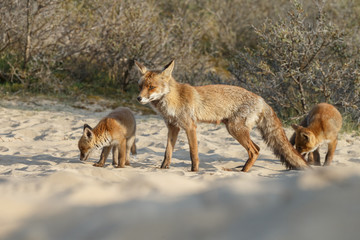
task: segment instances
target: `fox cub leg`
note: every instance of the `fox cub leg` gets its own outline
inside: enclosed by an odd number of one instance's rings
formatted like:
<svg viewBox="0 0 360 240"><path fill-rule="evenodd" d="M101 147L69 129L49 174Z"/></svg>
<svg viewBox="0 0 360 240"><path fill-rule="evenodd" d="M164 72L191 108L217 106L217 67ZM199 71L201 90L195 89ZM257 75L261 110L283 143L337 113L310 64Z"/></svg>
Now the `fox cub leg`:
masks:
<svg viewBox="0 0 360 240"><path fill-rule="evenodd" d="M111 148L111 146L108 146L103 148L101 153L100 160L96 163L92 166L100 167L103 167L108 156L110 152Z"/></svg>
<svg viewBox="0 0 360 240"><path fill-rule="evenodd" d="M136 155L137 154L137 150L135 142L135 138L134 136L133 145L131 147L131 151L132 155Z"/></svg>
<svg viewBox="0 0 360 240"><path fill-rule="evenodd" d="M167 125L168 129L168 133L167 144L164 159L161 166L162 169L166 169L169 168L173 151L180 129L179 127L169 124Z"/></svg>
<svg viewBox="0 0 360 240"><path fill-rule="evenodd" d="M259 155L260 147L256 144L250 139L250 133L249 129L245 126L245 122L244 120L235 124L235 122L228 122L226 125L227 129L231 136L232 136L245 148L248 153L249 158L248 159L245 164L242 170L242 171L247 172L252 167L258 156Z"/></svg>
<svg viewBox="0 0 360 240"><path fill-rule="evenodd" d="M119 154L119 150L117 146L113 146L112 149L112 158L113 156L112 161L113 159L112 164L114 166L116 166L118 164Z"/></svg>
<svg viewBox="0 0 360 240"><path fill-rule="evenodd" d="M126 141L126 158L125 165L130 165L130 152L132 152L132 154L136 154L135 137L136 136L133 136L129 138Z"/></svg>
<svg viewBox="0 0 360 240"><path fill-rule="evenodd" d="M324 166L328 166L330 165L333 158L334 154L337 144L337 139L336 139L332 141L328 144L328 151L325 158Z"/></svg>
<svg viewBox="0 0 360 240"><path fill-rule="evenodd" d="M319 148L317 148L314 152L310 152L308 155L308 163L311 165L319 166L321 165L320 161L320 157Z"/></svg>
<svg viewBox="0 0 360 240"><path fill-rule="evenodd" d="M126 140L125 138L120 140L118 146L119 150L118 159L118 163L117 168L123 168L125 167L126 159Z"/></svg>

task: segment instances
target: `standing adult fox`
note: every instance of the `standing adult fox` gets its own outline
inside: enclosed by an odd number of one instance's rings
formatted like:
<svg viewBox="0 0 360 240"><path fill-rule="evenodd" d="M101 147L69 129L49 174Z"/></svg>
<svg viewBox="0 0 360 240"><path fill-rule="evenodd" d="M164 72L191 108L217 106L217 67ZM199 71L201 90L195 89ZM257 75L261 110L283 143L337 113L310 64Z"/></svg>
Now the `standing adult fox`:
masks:
<svg viewBox="0 0 360 240"><path fill-rule="evenodd" d="M332 105L325 103L322 103L315 105L309 113L303 120L300 125L293 124L292 126L295 132L290 139L291 144L296 146L296 148L300 154L304 154L308 153L308 164L320 165L320 161L319 146L324 142L328 143L328 151L325 158L324 166L328 166L332 161L337 144L338 133L341 128L342 124L342 118L340 112Z"/></svg>
<svg viewBox="0 0 360 240"><path fill-rule="evenodd" d="M283 129L280 121L271 107L259 96L240 87L224 85L191 86L188 84L183 84L176 82L172 76L172 72L174 67L174 61L172 61L161 70L149 70L139 62L135 62L142 75L139 81L140 92L138 97L138 101L143 104L149 103L164 119L168 129L168 133L167 144L164 159L160 168L169 168L173 150L181 127L185 130L188 140L190 148L190 155L192 163L191 171L199 171L198 146L196 132L197 122L218 123L224 123L230 135L234 137L248 152L249 157L241 171L247 172L251 168L258 156L260 148L250 138L250 131L256 124L263 138L288 169L302 169L308 167L307 163L304 159L292 146L288 140Z"/></svg>

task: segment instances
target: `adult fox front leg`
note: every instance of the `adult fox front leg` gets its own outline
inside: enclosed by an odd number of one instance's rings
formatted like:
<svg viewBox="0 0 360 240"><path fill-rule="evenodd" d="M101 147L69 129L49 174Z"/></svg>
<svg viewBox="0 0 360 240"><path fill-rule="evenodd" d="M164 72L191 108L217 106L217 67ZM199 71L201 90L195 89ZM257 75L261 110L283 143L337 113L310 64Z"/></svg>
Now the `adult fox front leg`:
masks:
<svg viewBox="0 0 360 240"><path fill-rule="evenodd" d="M192 123L185 129L187 136L189 144L191 161L192 161L192 165L191 170L194 171L198 171L199 165L198 153L198 149L196 133L196 127L195 123ZM171 161L172 155L176 142L180 128L171 124L167 124L168 130L168 134L167 145L165 153L164 160L161 166L161 168L169 168Z"/></svg>
<svg viewBox="0 0 360 240"><path fill-rule="evenodd" d="M167 124L168 129L168 133L167 144L164 159L162 163L161 168L166 169L164 168L169 168L172 156L172 155L176 142L180 128L171 124Z"/></svg>
<svg viewBox="0 0 360 240"><path fill-rule="evenodd" d="M191 171L198 171L199 167L198 150L198 146L196 132L196 124L193 122L192 121L185 129L189 145L191 161L192 162Z"/></svg>

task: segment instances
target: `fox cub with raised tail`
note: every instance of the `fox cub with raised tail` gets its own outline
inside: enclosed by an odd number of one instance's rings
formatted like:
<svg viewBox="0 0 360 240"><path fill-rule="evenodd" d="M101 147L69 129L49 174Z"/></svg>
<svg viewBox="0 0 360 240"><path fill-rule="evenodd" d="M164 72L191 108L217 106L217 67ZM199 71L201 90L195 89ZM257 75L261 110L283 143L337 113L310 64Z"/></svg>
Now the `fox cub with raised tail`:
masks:
<svg viewBox="0 0 360 240"><path fill-rule="evenodd" d="M259 96L240 87L235 86L223 85L192 86L188 84L183 84L179 83L173 78L172 73L174 66L174 61L172 61L161 70L151 70L147 68L139 62L135 62L142 76L139 81L140 92L137 99L140 103L145 104L149 103L164 119L168 129L167 144L164 159L160 168L169 168L173 151L180 129L184 129L186 133L190 148L191 166L191 171L198 171L199 167L198 150L198 144L196 134L197 122L217 123L215 124L224 123L230 135L234 137L247 151L249 157L241 171L248 171L254 163L258 156L260 150L259 146L250 139L250 132L254 126L257 126L263 138L266 142L285 165L290 169L302 169L308 167L307 163L303 158L293 147L288 140L283 129L280 121L271 107Z"/></svg>
<svg viewBox="0 0 360 240"><path fill-rule="evenodd" d="M291 144L296 146L297 151L301 154L309 153L308 156L308 163L315 165L320 165L320 161L319 146L323 143L328 143L328 150L325 159L324 166L329 165L332 161L337 144L338 133L341 128L342 124L342 118L340 112L332 105L325 103L320 103L312 108L312 109L302 122L298 125L294 124L292 126L295 132L290 139Z"/></svg>
<svg viewBox="0 0 360 240"><path fill-rule="evenodd" d="M103 167L108 156L111 150L113 155L113 165L122 168L126 165L130 165L130 150L132 154L136 154L135 136L136 130L136 124L135 119L131 111L127 108L119 107L110 113L104 118L93 128L86 124L84 125L83 134L78 143L78 147L80 151L80 161L86 161L93 150L102 148L100 159L94 166Z"/></svg>

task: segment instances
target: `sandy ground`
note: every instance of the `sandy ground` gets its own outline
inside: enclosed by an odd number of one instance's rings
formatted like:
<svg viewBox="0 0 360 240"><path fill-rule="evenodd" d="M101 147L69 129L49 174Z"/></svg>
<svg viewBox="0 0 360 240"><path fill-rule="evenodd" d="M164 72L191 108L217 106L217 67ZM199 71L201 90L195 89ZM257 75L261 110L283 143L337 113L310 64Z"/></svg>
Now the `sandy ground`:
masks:
<svg viewBox="0 0 360 240"><path fill-rule="evenodd" d="M249 173L242 173L237 166L243 165L247 157L246 151L230 136L222 125L198 124L200 171L196 173L190 171L190 158L185 134L181 130L169 170L159 169L164 154L167 132L164 122L157 116L144 116L137 114L137 143L138 154L131 159L131 165L123 169L113 168L110 157L103 168L92 167L93 163L99 159L100 151L94 152L88 162L80 162L77 142L81 135L84 122L93 126L111 110L94 105L87 110L74 108L54 101L31 99L26 102L2 99L0 103L0 239L60 239L202 239L265 239L269 240L294 239L359 239L360 233L360 138L352 134L341 135L332 167L316 167L312 170L302 171L287 171L261 139L257 131L253 131L252 138L261 147L260 156ZM323 147L321 153L322 161L327 149ZM287 134L291 135L292 131L287 129Z"/></svg>

